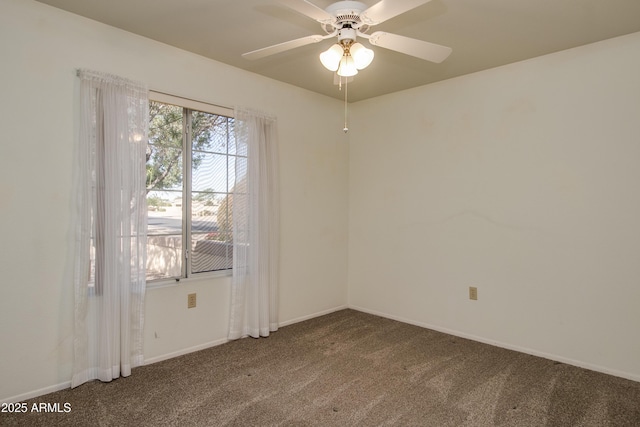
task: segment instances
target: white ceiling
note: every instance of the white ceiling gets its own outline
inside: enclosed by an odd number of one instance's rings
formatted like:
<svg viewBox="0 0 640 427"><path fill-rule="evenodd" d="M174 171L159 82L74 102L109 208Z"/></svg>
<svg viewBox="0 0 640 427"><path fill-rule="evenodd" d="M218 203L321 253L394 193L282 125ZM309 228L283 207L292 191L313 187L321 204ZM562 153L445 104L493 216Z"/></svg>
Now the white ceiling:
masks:
<svg viewBox="0 0 640 427"><path fill-rule="evenodd" d="M376 56L372 64L358 74L349 86L349 100L353 102L563 50L618 36L640 31L640 0L434 0L374 27L374 31L381 30L452 47L452 55L439 65L377 47L373 47ZM242 53L313 34L324 34L317 22L282 5L276 0L37 0L44 3L246 70L337 98L344 96L333 83L333 75L319 64L318 55L335 41L327 40L256 61L244 60ZM333 0L308 0L322 8L332 4ZM359 0L370 6L378 0Z"/></svg>

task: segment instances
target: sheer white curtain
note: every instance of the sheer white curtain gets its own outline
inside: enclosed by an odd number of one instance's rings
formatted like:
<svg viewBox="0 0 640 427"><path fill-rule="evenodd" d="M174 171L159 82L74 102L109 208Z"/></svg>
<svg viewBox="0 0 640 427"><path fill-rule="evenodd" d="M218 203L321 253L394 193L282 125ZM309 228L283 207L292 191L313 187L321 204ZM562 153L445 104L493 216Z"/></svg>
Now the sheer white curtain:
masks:
<svg viewBox="0 0 640 427"><path fill-rule="evenodd" d="M253 111L235 108L235 135L236 147L235 182L232 211L233 225L233 265L232 292L229 339L235 339L247 336L255 337L266 336L278 329L279 236L279 201L278 150L276 128L276 119Z"/></svg>
<svg viewBox="0 0 640 427"><path fill-rule="evenodd" d="M146 207L146 144L148 125L148 91L145 85L115 76L86 70L80 70L80 131L76 165L76 202L78 217L76 232L76 264L74 273L75 307L74 361L72 388L92 379L107 381L131 374L131 369L143 362L142 338L145 280L147 212Z"/></svg>

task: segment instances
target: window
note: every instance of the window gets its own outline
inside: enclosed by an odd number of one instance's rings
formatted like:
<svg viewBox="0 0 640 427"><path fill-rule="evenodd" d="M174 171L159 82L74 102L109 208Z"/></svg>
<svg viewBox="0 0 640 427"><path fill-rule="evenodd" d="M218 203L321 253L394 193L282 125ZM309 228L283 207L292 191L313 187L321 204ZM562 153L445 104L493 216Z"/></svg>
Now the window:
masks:
<svg viewBox="0 0 640 427"><path fill-rule="evenodd" d="M147 175L148 233L147 260L147 280L191 277L201 273L230 270L232 266L231 194L234 188L236 158L241 157L234 152L232 111L203 103L152 93L149 108L149 136L146 167Z"/></svg>

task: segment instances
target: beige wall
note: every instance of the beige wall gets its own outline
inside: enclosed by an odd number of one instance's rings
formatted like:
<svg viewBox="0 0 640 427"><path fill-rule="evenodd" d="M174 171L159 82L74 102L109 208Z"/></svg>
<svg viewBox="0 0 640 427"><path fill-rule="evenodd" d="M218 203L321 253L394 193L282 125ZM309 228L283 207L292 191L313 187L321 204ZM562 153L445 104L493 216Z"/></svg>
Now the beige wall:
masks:
<svg viewBox="0 0 640 427"><path fill-rule="evenodd" d="M286 324L345 306L347 271L347 189L348 145L340 125L341 102L236 69L28 0L0 0L0 115L2 123L0 150L0 272L0 400L21 399L69 385L72 364L73 302L71 275L73 247L72 163L77 124L78 96L77 68L89 68L147 82L155 90L225 106L241 105L277 115L280 144L282 233L281 254L280 320ZM145 359L152 361L222 342L227 332L230 279L195 280L167 287L149 289L146 298ZM186 295L197 291L198 308L187 310Z"/></svg>
<svg viewBox="0 0 640 427"><path fill-rule="evenodd" d="M464 336L640 380L640 305L640 33L635 34L354 104L350 143L349 304L353 307ZM478 286L479 301L468 300L468 286Z"/></svg>

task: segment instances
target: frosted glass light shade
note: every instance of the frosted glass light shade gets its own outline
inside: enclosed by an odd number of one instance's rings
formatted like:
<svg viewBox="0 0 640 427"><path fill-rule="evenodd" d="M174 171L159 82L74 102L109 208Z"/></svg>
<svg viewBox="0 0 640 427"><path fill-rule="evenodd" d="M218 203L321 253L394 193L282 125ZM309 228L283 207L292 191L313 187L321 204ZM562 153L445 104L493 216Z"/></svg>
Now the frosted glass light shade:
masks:
<svg viewBox="0 0 640 427"><path fill-rule="evenodd" d="M360 70L366 68L372 61L374 57L374 51L365 47L365 46L361 44L356 42L350 48L350 52L352 56L355 63L356 68Z"/></svg>
<svg viewBox="0 0 640 427"><path fill-rule="evenodd" d="M335 44L325 51L320 54L320 60L324 67L331 71L335 71L338 70L343 53L344 53L342 48L339 44Z"/></svg>
<svg viewBox="0 0 640 427"><path fill-rule="evenodd" d="M348 77L356 75L358 73L358 69L356 67L354 59L351 55L344 55L340 61L339 66L337 70L337 74L344 77Z"/></svg>

